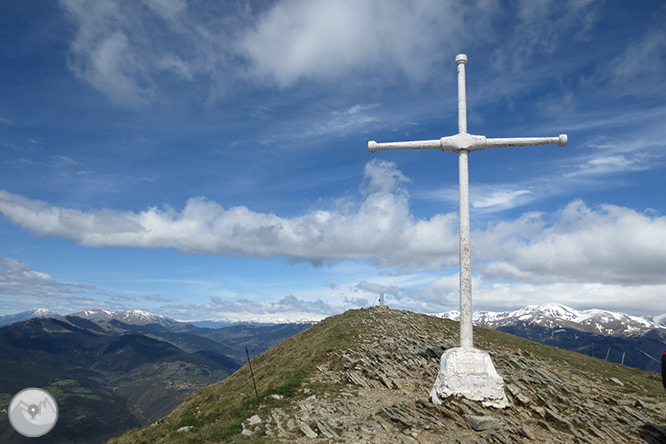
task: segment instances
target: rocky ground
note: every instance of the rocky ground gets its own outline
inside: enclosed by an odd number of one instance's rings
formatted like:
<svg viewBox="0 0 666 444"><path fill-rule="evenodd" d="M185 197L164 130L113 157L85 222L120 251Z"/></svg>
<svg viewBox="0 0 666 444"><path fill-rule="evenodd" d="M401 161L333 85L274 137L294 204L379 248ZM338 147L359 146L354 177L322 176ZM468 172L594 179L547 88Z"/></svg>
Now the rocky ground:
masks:
<svg viewBox="0 0 666 444"><path fill-rule="evenodd" d="M478 403L459 398L447 398L440 407L429 402L429 393L436 378L441 354L446 348L455 347L458 336L453 323L449 331L442 331L441 323L435 328L430 324L439 321L425 316L383 308L374 308L355 320L365 333L360 334L360 344L350 348L332 350L319 360L315 371L303 386L301 399L287 406L271 408L268 404L243 423L243 435L290 443L333 442L358 443L503 443L623 443L666 444L666 396L647 391L644 385L585 369L587 361L572 363L566 359L546 358L522 348L486 342L482 334L476 334L475 346L490 352L498 372L504 379L510 406L505 409L484 408ZM581 357L592 363L594 358Z"/></svg>

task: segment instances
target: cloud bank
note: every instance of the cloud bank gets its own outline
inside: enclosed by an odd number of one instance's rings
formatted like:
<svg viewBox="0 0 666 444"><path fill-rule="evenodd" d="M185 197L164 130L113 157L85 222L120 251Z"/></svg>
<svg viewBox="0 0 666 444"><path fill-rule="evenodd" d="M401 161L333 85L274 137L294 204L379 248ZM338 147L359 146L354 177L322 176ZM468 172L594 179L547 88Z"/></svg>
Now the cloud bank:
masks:
<svg viewBox="0 0 666 444"><path fill-rule="evenodd" d="M153 207L138 213L106 209L85 211L57 207L44 202L32 200L4 191L0 191L0 211L12 221L39 236L57 236L86 246L114 247L174 248L184 253L223 255L243 255L255 257L287 256L292 260L308 260L314 262L354 259L371 259L384 266L436 268L456 263L457 247L454 214L439 215L427 220L414 220L410 215L408 196L399 184L406 179L393 163L375 159L366 165L362 200L352 209L344 208L315 211L289 219L270 213L257 213L243 206L228 208L200 197L189 199L182 210Z"/></svg>
<svg viewBox="0 0 666 444"><path fill-rule="evenodd" d="M410 210L409 197L402 184L408 180L393 163L375 159L366 165L359 199L350 206L313 211L293 217L282 217L272 213L257 213L243 206L228 208L200 197L189 199L182 210L152 207L140 212L130 212L105 209L84 211L59 207L0 190L0 210L9 220L39 236L61 237L82 245L100 247L174 248L183 253L261 257L284 256L293 261L310 261L316 265L329 261L352 260L369 260L376 266L405 271L420 270L433 271L458 266L457 213L440 213L428 218L416 218ZM554 214L526 213L517 219L495 222L472 231L474 270L490 280L505 280L532 283L577 282L599 282L636 285L666 283L666 249L666 218L649 210L642 212L614 205L591 208L577 199Z"/></svg>

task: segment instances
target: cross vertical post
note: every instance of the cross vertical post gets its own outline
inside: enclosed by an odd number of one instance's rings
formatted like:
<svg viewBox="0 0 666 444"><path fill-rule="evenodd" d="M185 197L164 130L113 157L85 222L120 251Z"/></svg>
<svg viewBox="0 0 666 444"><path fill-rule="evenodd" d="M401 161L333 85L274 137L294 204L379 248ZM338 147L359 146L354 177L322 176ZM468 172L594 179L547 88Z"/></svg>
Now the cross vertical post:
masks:
<svg viewBox="0 0 666 444"><path fill-rule="evenodd" d="M468 60L466 54L458 54L456 58L458 85L458 133L452 136L443 137L437 140L378 143L374 141L368 141L368 150L373 153L379 150L420 149L439 149L458 153L459 159L459 249L460 271L460 347L447 350L441 357L440 370L431 393L431 399L436 403L440 403L440 398L455 395L482 402L488 406L503 408L508 404L504 390L504 382L495 369L489 354L473 347L472 277L471 270L468 157L470 152L489 148L556 144L563 147L567 145L568 137L564 134L554 137L488 138L481 135L472 135L467 132L467 110L465 68Z"/></svg>
<svg viewBox="0 0 666 444"><path fill-rule="evenodd" d="M460 293L460 347L473 347L473 330L472 319L473 315L472 304L472 288L470 234L469 191L468 154L467 150L459 150L459 231ZM458 106L459 134L467 134L467 116L465 66L467 62L467 55L460 54L456 58L458 77Z"/></svg>

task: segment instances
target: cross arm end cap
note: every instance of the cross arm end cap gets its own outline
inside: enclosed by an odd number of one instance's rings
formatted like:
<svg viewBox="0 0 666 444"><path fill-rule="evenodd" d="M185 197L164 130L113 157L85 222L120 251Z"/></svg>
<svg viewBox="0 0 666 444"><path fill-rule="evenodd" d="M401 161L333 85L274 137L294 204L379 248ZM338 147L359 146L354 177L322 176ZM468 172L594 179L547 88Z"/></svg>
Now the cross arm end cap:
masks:
<svg viewBox="0 0 666 444"><path fill-rule="evenodd" d="M372 153L376 152L378 148L377 147L377 142L373 140L369 141L368 142L368 151Z"/></svg>
<svg viewBox="0 0 666 444"><path fill-rule="evenodd" d="M560 134L559 136L559 140L558 145L562 147L566 146L568 142L568 136L565 134Z"/></svg>

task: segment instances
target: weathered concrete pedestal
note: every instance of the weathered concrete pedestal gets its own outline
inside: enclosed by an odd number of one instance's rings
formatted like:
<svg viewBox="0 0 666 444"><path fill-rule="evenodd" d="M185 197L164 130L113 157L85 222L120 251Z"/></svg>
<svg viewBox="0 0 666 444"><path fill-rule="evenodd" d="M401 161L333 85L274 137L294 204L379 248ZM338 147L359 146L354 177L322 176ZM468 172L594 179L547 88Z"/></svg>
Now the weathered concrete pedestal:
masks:
<svg viewBox="0 0 666 444"><path fill-rule="evenodd" d="M473 401L479 401L486 407L504 408L509 405L504 390L504 381L497 372L488 353L472 347L460 347L447 350L441 357L440 369L433 388L430 393L432 401L436 404L441 404L441 399L451 396L462 396Z"/></svg>

